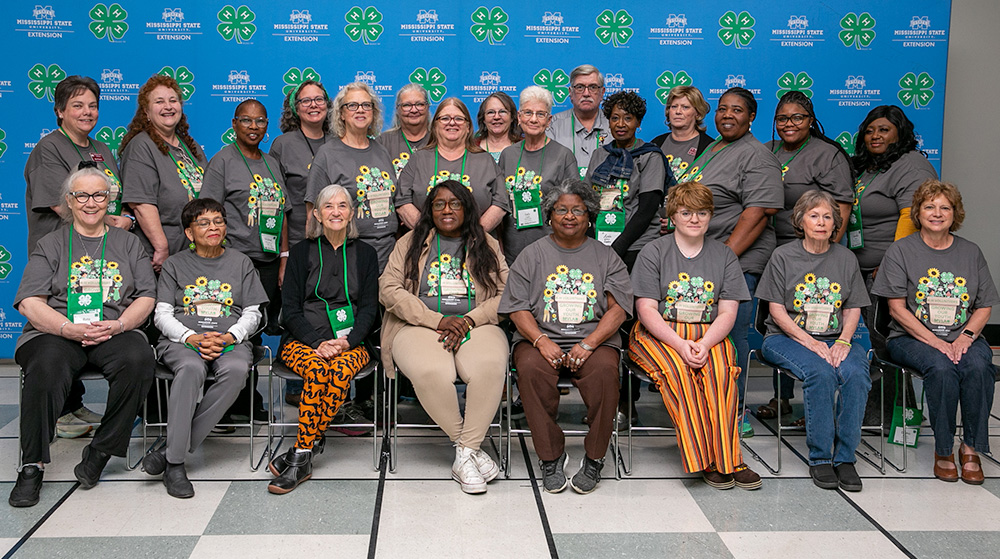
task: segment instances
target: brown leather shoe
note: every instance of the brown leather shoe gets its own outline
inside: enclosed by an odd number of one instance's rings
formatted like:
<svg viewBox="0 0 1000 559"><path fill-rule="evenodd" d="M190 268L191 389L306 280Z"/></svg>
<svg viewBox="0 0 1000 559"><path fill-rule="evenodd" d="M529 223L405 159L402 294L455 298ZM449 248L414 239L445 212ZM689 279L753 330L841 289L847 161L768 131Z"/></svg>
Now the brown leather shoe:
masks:
<svg viewBox="0 0 1000 559"><path fill-rule="evenodd" d="M943 481L950 482L957 482L959 478L959 474L956 468L949 469L943 468L938 465L938 461L948 462L954 465L954 455L944 456L937 455L935 451L934 457L935 459L933 470L935 477Z"/></svg>
<svg viewBox="0 0 1000 559"><path fill-rule="evenodd" d="M960 448L959 457L961 465L961 478L964 483L975 485L981 485L984 481L984 475L982 470L980 457L974 451L970 453L962 453ZM967 470L964 466L968 463L974 463L978 467L974 470Z"/></svg>

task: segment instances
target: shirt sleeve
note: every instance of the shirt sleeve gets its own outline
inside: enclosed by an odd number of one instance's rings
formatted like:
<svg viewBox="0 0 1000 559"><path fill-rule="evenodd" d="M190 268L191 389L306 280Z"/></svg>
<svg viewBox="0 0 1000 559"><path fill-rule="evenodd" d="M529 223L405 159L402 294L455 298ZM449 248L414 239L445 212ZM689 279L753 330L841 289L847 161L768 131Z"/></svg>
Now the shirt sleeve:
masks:
<svg viewBox="0 0 1000 559"><path fill-rule="evenodd" d="M199 197L211 198L221 203L225 202L226 194L226 158L223 150L212 157L205 170L203 182Z"/></svg>
<svg viewBox="0 0 1000 559"><path fill-rule="evenodd" d="M491 197L491 205L496 206L509 213L510 209L509 204L509 197L506 188L502 171L498 165L492 161L492 157L490 157L491 161L489 162L491 166L489 174L493 174L493 178L489 181L488 186ZM484 213L487 208L483 208Z"/></svg>
<svg viewBox="0 0 1000 559"><path fill-rule="evenodd" d="M61 201L59 196L63 182L72 170L69 165L59 154L52 142L47 141L36 147L39 151L37 159L34 153L29 158L29 169L27 176L32 192L32 205L31 210L44 212L51 208L59 205Z"/></svg>
<svg viewBox="0 0 1000 559"><path fill-rule="evenodd" d="M324 144L314 158L309 169L306 186L305 202L312 204L315 202L316 197L323 188L330 184L328 150L322 148L327 145Z"/></svg>
<svg viewBox="0 0 1000 559"><path fill-rule="evenodd" d="M659 301L661 297L660 289L661 257L658 243L654 241L645 245L640 251L633 266L631 277L632 284L635 298L647 298Z"/></svg>
<svg viewBox="0 0 1000 559"><path fill-rule="evenodd" d="M125 239L128 244L127 250L130 258L135 291L134 298L147 297L156 299L157 293L157 281L151 265L151 259L147 254L137 237L129 233L122 231L120 236Z"/></svg>
<svg viewBox="0 0 1000 559"><path fill-rule="evenodd" d="M851 169L848 161L844 155L837 149L830 146L833 150L833 158L826 167L826 171L818 176L816 180L821 189L833 196L834 200L839 203L853 203L853 181L851 175Z"/></svg>
<svg viewBox="0 0 1000 559"><path fill-rule="evenodd" d="M742 174L741 196L743 208L755 207L772 208L780 209L784 207L784 198L783 185L779 163L773 154L762 148L751 156Z"/></svg>
<svg viewBox="0 0 1000 559"><path fill-rule="evenodd" d="M738 258L732 250L727 246L723 245L726 261L724 271L722 291L719 296L720 300L724 300L749 301L751 298L742 269Z"/></svg>
<svg viewBox="0 0 1000 559"><path fill-rule="evenodd" d="M890 298L907 298L907 275L900 243L906 240L904 239L892 244L886 252L878 269L871 292L875 295Z"/></svg>
<svg viewBox="0 0 1000 559"><path fill-rule="evenodd" d="M160 179L151 147L156 148L151 142L143 141L142 136L138 136L128 144L126 152L122 154L121 169L123 184L123 202L131 204L150 204L157 205L160 185Z"/></svg>
<svg viewBox="0 0 1000 559"><path fill-rule="evenodd" d="M779 254L773 254L762 274L756 289L755 295L759 300L785 304L783 292L785 288L784 267L783 257Z"/></svg>

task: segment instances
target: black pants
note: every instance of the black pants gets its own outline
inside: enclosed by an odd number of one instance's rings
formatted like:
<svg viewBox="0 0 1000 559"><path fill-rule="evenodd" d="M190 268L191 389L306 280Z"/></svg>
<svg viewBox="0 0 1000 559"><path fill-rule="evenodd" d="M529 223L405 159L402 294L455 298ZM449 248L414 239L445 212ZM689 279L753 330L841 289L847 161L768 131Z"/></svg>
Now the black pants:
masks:
<svg viewBox="0 0 1000 559"><path fill-rule="evenodd" d="M49 445L53 439L56 422L68 396L73 382L88 364L101 371L109 385L108 400L104 418L94 435L90 446L105 453L124 457L136 415L153 380L155 355L142 333L134 330L116 336L96 346L83 347L78 343L56 335L43 334L28 341L16 351L15 359L24 371L24 383L20 413L21 443L24 463L50 462Z"/></svg>

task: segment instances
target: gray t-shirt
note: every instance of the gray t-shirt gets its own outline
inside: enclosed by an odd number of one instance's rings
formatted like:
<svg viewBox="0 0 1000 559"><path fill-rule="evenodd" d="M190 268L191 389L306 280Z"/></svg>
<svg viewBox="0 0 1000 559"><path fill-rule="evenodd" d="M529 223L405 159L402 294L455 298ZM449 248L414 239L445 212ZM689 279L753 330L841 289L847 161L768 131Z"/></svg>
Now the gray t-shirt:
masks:
<svg viewBox="0 0 1000 559"><path fill-rule="evenodd" d="M730 237L743 211L750 207L774 208L779 209L783 207L784 199L779 163L774 155L748 132L741 138L714 153L706 148L697 163L701 177L700 182L712 191L714 198L714 213L706 236L724 242ZM738 257L745 273L760 274L776 245L773 227L769 224L750 247Z"/></svg>
<svg viewBox="0 0 1000 559"><path fill-rule="evenodd" d="M267 304L268 298L262 286L257 272L249 258L236 250L229 247L217 258L205 258L190 250L182 251L167 258L162 267L157 284L157 301L171 304L174 308L174 317L188 328L197 332L215 331L226 332L239 320L245 307Z"/></svg>
<svg viewBox="0 0 1000 559"><path fill-rule="evenodd" d="M235 142L218 152L208 164L200 197L211 198L223 203L227 213L227 238L230 246L255 260L268 262L278 258L278 253L264 253L261 239L260 222L270 204L271 211L288 212L288 205L284 193L284 180L277 160L268 154L261 152L262 159L243 158ZM281 189L273 188L275 181Z"/></svg>
<svg viewBox="0 0 1000 559"><path fill-rule="evenodd" d="M189 242L184 234L181 224L181 211L189 200L188 190L182 185L176 165L169 155L163 155L145 131L132 138L121 153L121 167L123 183L123 202L127 204L151 204L157 207L162 228L167 240L169 255L184 249ZM179 162L187 162L189 158L186 151L181 147L173 147L168 145L169 151ZM149 254L153 253L152 245L140 229L139 236L143 246ZM195 156L202 169L207 165L203 155L200 151Z"/></svg>
<svg viewBox="0 0 1000 559"><path fill-rule="evenodd" d="M395 209L399 203L399 195L389 155L383 146L371 140L367 148L359 149L348 146L339 138L333 138L318 151L309 173L305 201L313 204L320 191L330 184L340 184L354 195L355 214L354 219L358 229L360 239L375 248L379 258L379 271L383 270L395 243L395 235L399 224Z"/></svg>
<svg viewBox="0 0 1000 559"><path fill-rule="evenodd" d="M899 240L889 247L882 261L872 289L872 294L889 298L905 298L907 309L917 317L925 327L937 336L951 343L961 334L973 312L978 309L996 306L1000 301L997 290L984 255L976 244L954 235L952 246L942 250L933 249L926 245L917 232ZM907 334L901 326L892 320L890 339Z"/></svg>
<svg viewBox="0 0 1000 559"><path fill-rule="evenodd" d="M792 210L799 199L805 192L817 189L830 194L836 202L851 204L853 200L853 188L850 165L845 155L832 145L817 138L811 138L798 153L785 151L779 147L781 141L773 140L765 144L776 156L783 169L787 167L783 177L784 193L784 207L775 216L774 223L777 245L780 246L797 239L792 224Z"/></svg>
<svg viewBox="0 0 1000 559"><path fill-rule="evenodd" d="M415 151L425 146L429 139L430 133L425 133L423 137L416 141L410 141L405 138L401 129L395 128L387 131L378 136L376 141L384 147L392 159L393 166L395 170L395 178L398 179L403 169L408 163L410 158Z"/></svg>
<svg viewBox="0 0 1000 559"><path fill-rule="evenodd" d="M286 183L285 187L286 201L289 207L286 217L288 224L289 246L293 246L305 238L305 227L307 217L305 203L306 188L309 169L315 155L323 144L336 136L328 134L323 138L317 139L307 138L300 129L282 134L272 142L269 154L277 159Z"/></svg>
<svg viewBox="0 0 1000 559"><path fill-rule="evenodd" d="M86 148L75 146L58 128L41 139L32 151L25 166L24 174L26 186L25 199L28 229L28 255L32 252L38 240L47 234L60 228L64 222L51 208L61 205L60 193L62 185L66 178L76 170L81 161L95 161L102 172L108 169L120 178L118 165L109 148L102 142L90 139L90 145Z"/></svg>
<svg viewBox="0 0 1000 559"><path fill-rule="evenodd" d="M49 307L63 315L67 315L69 289L74 293L85 293L91 289L98 294L103 287L103 320L117 320L128 306L139 297L156 297L156 282L148 255L135 235L114 227L108 229L102 270L101 261L103 237L82 237L73 229L73 263L69 262L70 237L71 227L63 227L39 240L26 265L13 304L16 309L25 298L40 296L45 297ZM17 341L17 347L42 334L27 320L22 334ZM85 287L88 279L100 278L99 284ZM71 265L75 273L69 275Z"/></svg>
<svg viewBox="0 0 1000 559"><path fill-rule="evenodd" d="M701 140L701 135L696 135L695 137L685 141L675 141L672 134L668 134L665 139L661 148L666 158L668 167L673 174L675 179L678 183L696 157L698 146Z"/></svg>
<svg viewBox="0 0 1000 559"><path fill-rule="evenodd" d="M574 154L579 168L581 178L586 174L588 165L594 153L598 152L601 146L610 139L610 126L604 114L599 109L593 128L589 130L576 118L573 108L553 115L552 120L546 132L549 137L571 150Z"/></svg>
<svg viewBox="0 0 1000 559"><path fill-rule="evenodd" d="M546 334L565 351L592 333L607 310L607 291L630 317L633 307L633 293L626 266L613 250L592 238L586 238L580 246L574 249L565 249L556 244L551 237L544 237L524 249L511 268L498 310L502 315L524 310L531 312L542 332ZM621 348L620 335L616 332L604 344ZM514 343L525 339L519 332L514 333Z"/></svg>
<svg viewBox="0 0 1000 559"><path fill-rule="evenodd" d="M465 315L475 307L475 288L468 270L464 265L463 256L461 252L462 237L453 238L437 236L435 241L431 243L430 249L420 281L419 297L429 309L447 315ZM441 242L439 254L437 242Z"/></svg>
<svg viewBox="0 0 1000 559"><path fill-rule="evenodd" d="M409 162L400 175L397 205L413 204L418 211L422 210L429 191L437 184L437 180L442 172L449 172L455 175L461 174L463 166L463 157L450 161L442 157L438 157L436 149L419 149L412 155ZM467 186L470 190L479 208L480 216L492 205L497 206L505 211L509 211L509 202L500 169L487 152L469 153L465 157L464 176L469 177Z"/></svg>
<svg viewBox="0 0 1000 559"><path fill-rule="evenodd" d="M761 278L756 290L756 296L762 304L774 302L783 304L791 319L800 327L817 339L827 340L838 338L843 329L843 309L864 307L870 304L863 278L855 257L849 249L839 244L832 244L824 254L813 254L805 250L802 240L783 245L775 250ZM785 334L770 315L767 320L767 336Z"/></svg>
<svg viewBox="0 0 1000 559"><path fill-rule="evenodd" d="M671 234L657 239L649 243L639 252L631 274L631 278L636 298L648 298L658 301L658 311L665 320L677 322L710 323L718 317L718 300L746 301L751 299L738 259L729 247L712 239L705 239L702 250L692 258L685 257L677 247L675 237Z"/></svg>
<svg viewBox="0 0 1000 559"><path fill-rule="evenodd" d="M650 152L633 159L634 165L632 173L623 193L626 225L638 210L640 194L647 192L663 192L666 176L666 169L663 163L663 159L658 153ZM600 149L592 156L585 181L590 184L601 197L601 211L622 210L621 200L615 198L617 191L615 177L611 177L612 185L598 185L592 183L592 174L597 167L608 158L609 154L605 149ZM656 213L640 237L629 247L628 251L638 251L649 242L659 237L659 215ZM637 139L632 149L637 148L644 144L642 140Z"/></svg>
<svg viewBox="0 0 1000 559"><path fill-rule="evenodd" d="M863 270L871 270L878 266L885 252L894 241L900 211L911 207L914 194L919 186L929 179L937 179L938 175L925 156L916 149L905 154L892 164L888 171L877 173L860 170L856 188L867 185L861 195L860 200L864 246L854 251Z"/></svg>
<svg viewBox="0 0 1000 559"><path fill-rule="evenodd" d="M523 142L518 142L508 147L501 153L499 165L505 179L504 183L510 204L510 213L505 216L503 223L503 249L508 265L512 264L522 249L537 240L551 233L551 229L544 221L544 216L538 211L539 226L518 229L515 220L517 209L514 202L515 188L519 196L534 183L539 184L542 198L553 187L566 179L578 178L576 161L571 151L555 141L549 141L543 148L535 151L522 150ZM529 221L532 216L526 214L524 221ZM518 168L526 169L523 174L519 174Z"/></svg>

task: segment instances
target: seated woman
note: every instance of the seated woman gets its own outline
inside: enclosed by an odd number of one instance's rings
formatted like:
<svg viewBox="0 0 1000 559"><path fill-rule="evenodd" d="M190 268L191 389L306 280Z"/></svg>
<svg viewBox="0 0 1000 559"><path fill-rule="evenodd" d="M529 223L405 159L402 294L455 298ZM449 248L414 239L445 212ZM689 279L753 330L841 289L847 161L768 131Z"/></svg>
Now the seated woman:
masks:
<svg viewBox="0 0 1000 559"><path fill-rule="evenodd" d="M428 414L445 432L457 448L451 474L465 493L484 493L487 483L498 475L500 469L481 446L501 400L508 360L508 343L505 334L498 326L497 306L507 278L508 270L495 239L485 233L479 221L479 211L473 195L459 181L447 180L432 188L413 231L403 236L397 243L381 278L379 299L386 309L382 331L382 354L386 369L392 371L394 362L413 384L418 399ZM461 414L454 383L458 376L467 384L465 416Z"/></svg>
<svg viewBox="0 0 1000 559"><path fill-rule="evenodd" d="M60 215L69 216L69 224L40 238L27 263L13 305L27 320L23 333L18 339L14 358L23 371L20 427L22 460L17 479L9 498L10 506L29 507L38 503L45 463L50 462L49 446L54 436L57 421L74 378L87 366L98 369L110 383L105 415L90 444L83 448L82 460L73 471L82 488L94 488L111 456L124 456L135 418L153 378L154 355L143 333L135 328L141 326L153 308L156 284L149 258L137 237L121 229L104 225L112 188L106 173L88 166L69 175L62 187Z"/></svg>
<svg viewBox="0 0 1000 559"><path fill-rule="evenodd" d="M861 439L861 426L871 380L865 349L851 343L863 307L870 304L857 260L849 249L833 242L844 224L836 201L829 193L812 189L801 196L792 211L792 226L801 240L785 244L774 251L757 287L757 297L768 304L767 332L762 347L764 358L788 370L803 382L806 440L809 451L810 475L817 486L825 489L862 490L862 482L855 469L855 451Z"/></svg>
<svg viewBox="0 0 1000 559"><path fill-rule="evenodd" d="M589 222L597 217L601 197L588 185L576 179L568 179L547 192L542 204L543 219L551 225L552 233L525 248L512 266L508 284L500 303L499 312L508 315L517 328L514 338L513 361L518 373L518 387L542 471L544 490L555 494L566 488L567 480L563 470L568 460L563 432L557 422L560 393L556 384L561 374L571 375L586 405L590 428L584 442L585 454L580 468L570 483L579 494L591 493L597 486L612 433L619 392L619 328L633 307L632 290L625 265L612 248L586 236Z"/></svg>
<svg viewBox="0 0 1000 559"><path fill-rule="evenodd" d="M307 239L291 248L282 289L282 325L285 330L279 350L280 359L292 371L303 377L304 385L299 406L299 423L296 442L285 454L276 456L269 464L269 470L277 477L268 486L269 493L286 494L311 477L314 444L322 453L326 428L349 393L352 379L372 359L363 345L377 318L378 257L374 248L358 240L351 194L341 185L328 185L317 194L312 217L307 227Z"/></svg>
<svg viewBox="0 0 1000 559"><path fill-rule="evenodd" d="M179 498L194 497L194 489L187 477L184 465L187 454L197 449L235 400L245 384L252 362L252 346L248 338L256 329L261 319L260 307L268 302L257 272L249 258L234 249L225 248L226 213L222 204L212 198L199 198L188 202L182 211L181 220L190 249L172 255L164 262L158 282L156 311L153 319L162 336L156 348L159 359L175 374L169 390L166 445L152 452L143 459L143 469L150 475L163 474L163 482L169 495ZM201 396L209 372L214 375L214 381Z"/></svg>
<svg viewBox="0 0 1000 559"><path fill-rule="evenodd" d="M739 303L750 297L738 260L733 251L719 241L705 238L713 210L713 195L708 188L696 182L687 182L670 189L667 201L667 214L675 225L674 233L648 243L639 253L632 274L638 320L630 336L629 355L650 377L659 390L675 427L685 472L701 472L706 483L721 490L739 486L750 491L761 486L760 477L743 463L736 421L738 366L734 347L728 336L735 320Z"/></svg>
<svg viewBox="0 0 1000 559"><path fill-rule="evenodd" d="M923 373L930 422L935 438L934 476L944 481L955 482L959 477L968 484L982 484L984 479L978 452L989 452L988 425L994 397L994 370L991 349L981 334L990 317L992 307L1000 302L986 259L977 245L952 233L960 228L965 216L961 195L955 185L929 179L919 187L913 197L911 219L918 232L897 241L887 249L877 273L872 294L889 298L889 310L893 319L888 344L889 356L898 363ZM953 453L957 407L961 404L963 440L959 452L961 471L955 468Z"/></svg>

